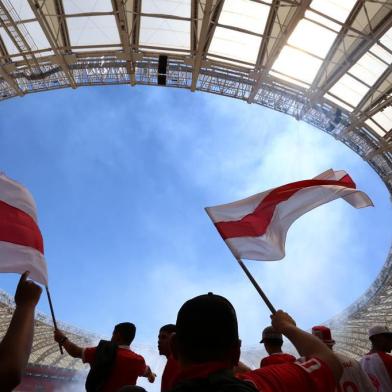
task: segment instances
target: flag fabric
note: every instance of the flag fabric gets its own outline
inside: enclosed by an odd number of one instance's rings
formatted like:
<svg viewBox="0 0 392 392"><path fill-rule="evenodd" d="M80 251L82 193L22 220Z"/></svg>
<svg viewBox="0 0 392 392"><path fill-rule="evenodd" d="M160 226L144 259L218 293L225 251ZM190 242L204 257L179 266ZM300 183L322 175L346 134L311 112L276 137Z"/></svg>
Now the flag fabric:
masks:
<svg viewBox="0 0 392 392"><path fill-rule="evenodd" d="M304 214L317 207L338 198L342 198L357 209L373 205L371 199L364 193L356 189L356 185L348 174L343 171L335 171L331 169L312 179L290 183L249 197L235 202L206 208L206 212L214 223L216 228L236 258L241 258L253 260L281 260L285 255L285 243L287 232L294 221Z"/></svg>
<svg viewBox="0 0 392 392"><path fill-rule="evenodd" d="M29 277L39 283L46 285L48 284L47 266L44 256L44 250L43 239L37 221L36 205L32 196L28 190L20 184L0 172L0 272L9 272L22 273L28 270L30 273Z"/></svg>

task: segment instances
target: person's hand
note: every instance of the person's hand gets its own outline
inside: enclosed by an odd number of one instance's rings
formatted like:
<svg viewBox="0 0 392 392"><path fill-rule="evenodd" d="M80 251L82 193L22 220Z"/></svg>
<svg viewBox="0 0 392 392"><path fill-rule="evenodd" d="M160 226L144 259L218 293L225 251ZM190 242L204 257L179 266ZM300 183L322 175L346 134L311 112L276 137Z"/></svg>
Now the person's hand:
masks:
<svg viewBox="0 0 392 392"><path fill-rule="evenodd" d="M285 334L284 333L287 328L288 327L292 326L296 326L295 322L289 314L281 310L278 310L275 314L271 315L271 325L277 332Z"/></svg>
<svg viewBox="0 0 392 392"><path fill-rule="evenodd" d="M54 339L57 343L62 344L66 340L66 336L65 335L61 330L55 329L54 332Z"/></svg>
<svg viewBox="0 0 392 392"><path fill-rule="evenodd" d="M22 274L17 287L15 294L15 300L16 306L22 306L27 305L35 307L39 300L42 290L42 288L31 280L27 280L28 274L29 276L29 271L27 271Z"/></svg>
<svg viewBox="0 0 392 392"><path fill-rule="evenodd" d="M148 376L147 378L150 383L154 383L155 379L157 376L156 374L151 371Z"/></svg>

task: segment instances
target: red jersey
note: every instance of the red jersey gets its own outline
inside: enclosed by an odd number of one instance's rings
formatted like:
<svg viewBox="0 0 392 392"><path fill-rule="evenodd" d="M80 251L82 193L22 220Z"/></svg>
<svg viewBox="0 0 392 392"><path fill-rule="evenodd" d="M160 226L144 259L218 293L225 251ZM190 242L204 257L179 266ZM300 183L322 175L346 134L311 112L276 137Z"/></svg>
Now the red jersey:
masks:
<svg viewBox="0 0 392 392"><path fill-rule="evenodd" d="M117 390L126 385L135 385L138 377L143 376L146 372L146 365L143 357L135 353L128 348L120 347L117 350L115 362L112 370L103 388L102 392L112 392ZM84 349L82 358L84 363L88 363L91 365L95 359L96 347L92 348L88 348Z"/></svg>
<svg viewBox="0 0 392 392"><path fill-rule="evenodd" d="M334 392L336 385L335 380L332 372L330 368L320 360L315 358L311 358L304 362L286 363L278 365L267 366L250 372L237 375L240 379L251 382L261 392L291 392L295 391L308 392Z"/></svg>
<svg viewBox="0 0 392 392"><path fill-rule="evenodd" d="M292 355L284 353L274 353L262 359L260 363L260 368L266 366L279 364L288 363L294 363L297 359Z"/></svg>
<svg viewBox="0 0 392 392"><path fill-rule="evenodd" d="M162 375L161 386L161 392L166 392L170 390L171 390L174 385L174 381L175 381L180 371L180 365L178 361L174 359L171 355L168 359L166 364Z"/></svg>

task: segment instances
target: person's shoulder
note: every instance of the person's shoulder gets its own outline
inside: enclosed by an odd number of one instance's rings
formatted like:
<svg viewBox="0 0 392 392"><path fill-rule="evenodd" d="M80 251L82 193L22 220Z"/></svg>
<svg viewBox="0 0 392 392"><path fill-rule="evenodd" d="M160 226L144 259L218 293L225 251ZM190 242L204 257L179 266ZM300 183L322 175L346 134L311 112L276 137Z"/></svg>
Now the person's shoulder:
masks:
<svg viewBox="0 0 392 392"><path fill-rule="evenodd" d="M392 355L389 354L384 352L380 352L378 353L380 357L381 357L384 362L388 362L387 363L392 365Z"/></svg>
<svg viewBox="0 0 392 392"><path fill-rule="evenodd" d="M225 392L258 392L252 380L244 380L234 377L232 373L224 371L211 374L207 377L203 378L189 379L178 382L169 392L214 392L218 391Z"/></svg>
<svg viewBox="0 0 392 392"><path fill-rule="evenodd" d="M136 361L142 361L144 362L145 360L143 356L129 349L123 349L119 348L119 353L123 356Z"/></svg>

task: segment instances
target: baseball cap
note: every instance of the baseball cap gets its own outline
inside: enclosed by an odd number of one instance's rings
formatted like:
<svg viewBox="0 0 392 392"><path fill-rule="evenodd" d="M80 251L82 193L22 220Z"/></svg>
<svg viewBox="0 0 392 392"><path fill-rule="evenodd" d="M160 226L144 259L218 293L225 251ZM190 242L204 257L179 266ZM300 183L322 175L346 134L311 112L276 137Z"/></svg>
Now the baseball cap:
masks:
<svg viewBox="0 0 392 392"><path fill-rule="evenodd" d="M262 339L260 342L260 343L264 343L265 340L281 340L283 343L283 338L282 334L276 331L272 326L269 326L265 328L262 333Z"/></svg>
<svg viewBox="0 0 392 392"><path fill-rule="evenodd" d="M203 361L207 356L221 353L229 348L239 340L237 319L234 307L226 298L212 293L208 293L191 299L184 303L178 312L176 324L176 335L179 343L186 351L191 359L197 361Z"/></svg>
<svg viewBox="0 0 392 392"><path fill-rule="evenodd" d="M316 336L326 344L332 345L336 342L332 339L331 332L330 328L329 328L325 326L314 326L312 329L312 335Z"/></svg>
<svg viewBox="0 0 392 392"><path fill-rule="evenodd" d="M369 338L376 335L385 334L391 334L392 336L392 331L386 326L382 326L378 325L380 326L374 326L369 329L368 334Z"/></svg>

